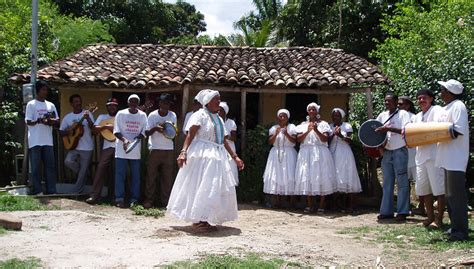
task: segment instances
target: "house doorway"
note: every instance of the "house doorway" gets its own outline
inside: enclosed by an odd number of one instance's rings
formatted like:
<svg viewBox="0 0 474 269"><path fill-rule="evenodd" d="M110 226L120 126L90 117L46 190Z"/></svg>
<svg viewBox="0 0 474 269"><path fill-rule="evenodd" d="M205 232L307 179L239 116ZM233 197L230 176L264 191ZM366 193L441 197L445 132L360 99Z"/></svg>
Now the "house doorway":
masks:
<svg viewBox="0 0 474 269"><path fill-rule="evenodd" d="M290 122L297 125L306 120L307 113L306 108L307 104L312 103L310 102L315 102L319 104L319 96L314 94L286 94L286 107L290 112L291 115Z"/></svg>

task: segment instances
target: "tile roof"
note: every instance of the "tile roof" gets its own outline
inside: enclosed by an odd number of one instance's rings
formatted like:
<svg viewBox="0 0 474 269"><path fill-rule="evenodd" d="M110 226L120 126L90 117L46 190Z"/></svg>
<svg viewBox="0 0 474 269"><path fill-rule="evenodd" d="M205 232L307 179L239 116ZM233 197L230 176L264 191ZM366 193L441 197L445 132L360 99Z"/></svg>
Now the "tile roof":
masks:
<svg viewBox="0 0 474 269"><path fill-rule="evenodd" d="M37 74L39 78L58 84L96 85L114 88L140 88L149 89L177 85L187 83L200 83L247 87L315 88L357 86L362 86L388 83L389 81L380 69L363 58L345 52L339 49L297 47L289 48L263 48L167 45L137 44L124 45L100 44L85 47L70 57L53 63L40 69ZM29 74L16 74L9 80L19 83L29 81Z"/></svg>

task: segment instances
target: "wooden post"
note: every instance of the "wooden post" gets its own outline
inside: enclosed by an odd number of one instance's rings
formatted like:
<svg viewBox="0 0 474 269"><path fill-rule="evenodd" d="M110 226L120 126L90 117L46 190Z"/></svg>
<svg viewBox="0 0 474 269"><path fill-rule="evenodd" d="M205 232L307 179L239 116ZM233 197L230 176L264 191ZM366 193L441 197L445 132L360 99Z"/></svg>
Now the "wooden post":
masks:
<svg viewBox="0 0 474 269"><path fill-rule="evenodd" d="M374 197L381 197L382 193L382 188L378 179L377 174L377 160L371 156L369 164L369 194L371 194L373 198ZM373 111L373 105L371 88L367 88L366 90L367 108L367 112L369 120L374 118Z"/></svg>
<svg viewBox="0 0 474 269"><path fill-rule="evenodd" d="M187 112L188 107L189 95L189 84L184 84L183 87L182 105L182 118L181 122L184 123L184 119ZM184 128L184 126L181 126L181 130L185 129Z"/></svg>
<svg viewBox="0 0 474 269"><path fill-rule="evenodd" d="M246 101L246 96L247 92L246 89L242 89L241 92L241 139L241 152L243 152L246 146Z"/></svg>

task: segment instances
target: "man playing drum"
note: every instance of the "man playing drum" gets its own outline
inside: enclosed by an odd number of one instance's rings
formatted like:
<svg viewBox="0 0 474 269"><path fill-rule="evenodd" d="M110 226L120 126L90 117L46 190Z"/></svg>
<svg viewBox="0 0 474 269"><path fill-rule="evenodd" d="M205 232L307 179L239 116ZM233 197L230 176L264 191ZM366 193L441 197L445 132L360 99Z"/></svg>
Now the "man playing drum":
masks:
<svg viewBox="0 0 474 269"><path fill-rule="evenodd" d="M409 185L407 173L408 153L405 142L401 134L403 127L410 122L410 115L406 111L397 109L398 100L398 96L393 93L387 93L384 100L385 105L388 110L383 112L378 115L377 120L385 124L374 131L378 132L387 133L387 142L384 147L383 158L381 162L383 177L383 195L378 218L380 220L393 218L394 209L393 202L395 178L397 179L397 214L396 219L403 222L409 214Z"/></svg>
<svg viewBox="0 0 474 269"><path fill-rule="evenodd" d="M162 205L166 207L173 184L174 160L174 143L173 138L166 137L164 133L165 129L165 123L171 123L176 127L177 119L176 114L170 110L171 94L163 93L159 98L159 109L156 110L150 113L147 120L147 127L145 132L148 137L149 135L148 144L150 152L148 160L144 208L151 208L155 199L156 180L159 172L160 182L160 200Z"/></svg>
<svg viewBox="0 0 474 269"><path fill-rule="evenodd" d="M444 176L443 172L439 167L435 167L435 164L437 148L437 144L431 144L429 145L417 146L416 149L415 161L417 170L416 185L416 193L424 203L426 213L428 218L423 223L424 226L432 226L436 228L441 228L445 206L445 191ZM418 103L422 111L416 115L414 121L415 123L426 122L433 122L441 107L437 105L433 105L434 99L434 93L428 89L422 89L417 92L417 97ZM434 215L433 202L433 196L437 197L438 208L438 212L437 216Z"/></svg>
<svg viewBox="0 0 474 269"><path fill-rule="evenodd" d="M435 165L444 169L445 175L445 189L451 228L449 232L449 239L454 241L463 240L468 240L468 229L467 195L465 190L466 172L469 156L469 127L467 110L465 104L460 99L464 87L459 81L451 79L450 80L437 82L441 85L441 98L446 105L441 110L437 119L440 122L449 122L454 124L457 131L462 134L453 140L445 142L439 142L437 152Z"/></svg>

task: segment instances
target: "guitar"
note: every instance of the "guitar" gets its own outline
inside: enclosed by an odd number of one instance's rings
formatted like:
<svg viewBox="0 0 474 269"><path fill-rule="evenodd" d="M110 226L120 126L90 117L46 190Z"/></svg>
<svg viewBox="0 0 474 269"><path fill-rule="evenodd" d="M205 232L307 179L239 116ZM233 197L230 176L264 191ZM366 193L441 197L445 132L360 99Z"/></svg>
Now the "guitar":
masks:
<svg viewBox="0 0 474 269"><path fill-rule="evenodd" d="M116 138L112 131L108 129L102 129L100 132L100 133L104 139L111 142L115 141ZM138 107L138 109L143 111L146 113L147 113L149 109L153 107L155 105L149 100L147 100L144 104L144 105ZM105 126L109 125L110 126L114 126L115 117L112 117L112 118L101 121L98 125L101 126Z"/></svg>
<svg viewBox="0 0 474 269"><path fill-rule="evenodd" d="M49 122L50 119L54 119L56 118L56 114L53 110L52 112L48 112L42 115L42 117L38 118L36 122L36 123L40 124L39 123L47 125L50 125Z"/></svg>
<svg viewBox="0 0 474 269"><path fill-rule="evenodd" d="M76 148L78 144L80 139L83 135L84 131L84 127L82 123L85 118L84 114L81 118L70 127L72 130L72 134L63 136L63 140L64 148L67 150L72 150ZM87 109L90 113L94 113L98 108L96 103L92 104L89 104L89 105Z"/></svg>

